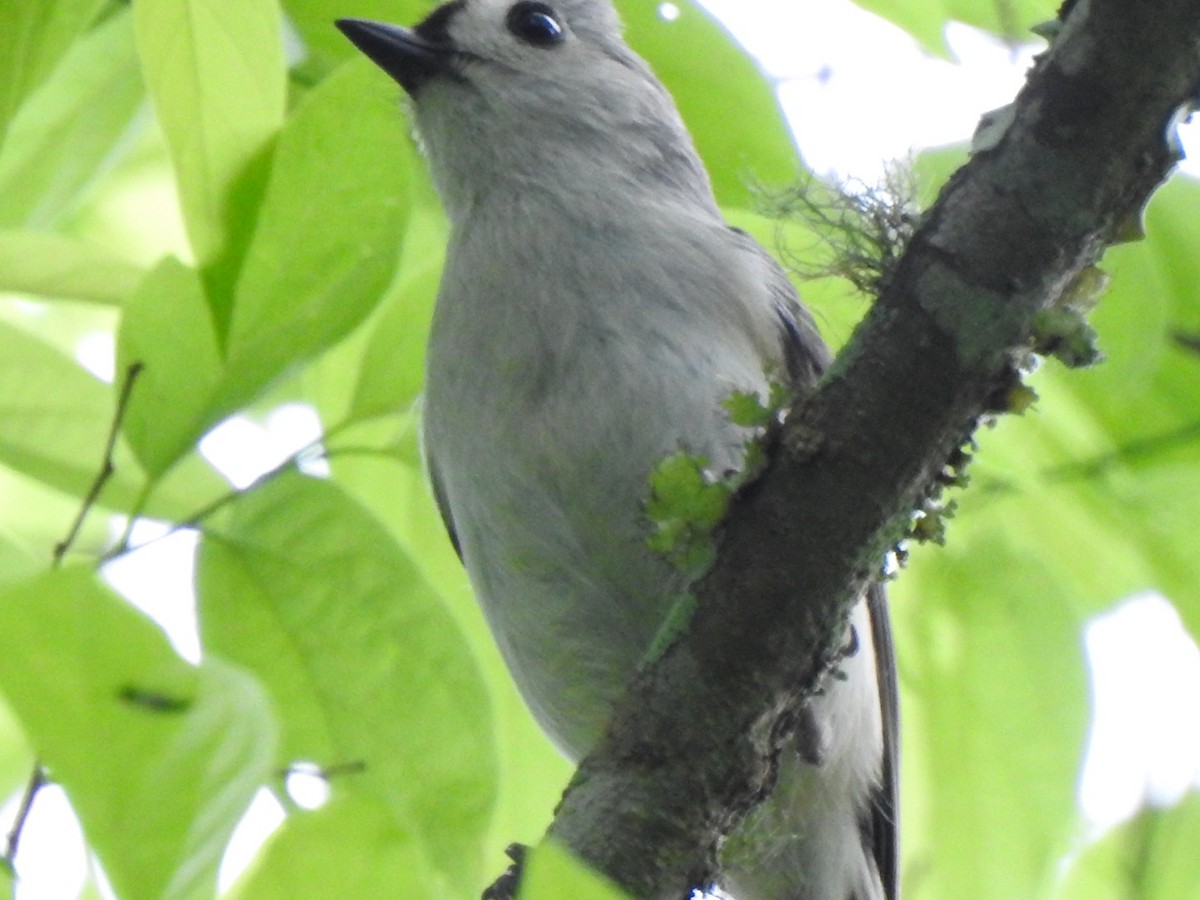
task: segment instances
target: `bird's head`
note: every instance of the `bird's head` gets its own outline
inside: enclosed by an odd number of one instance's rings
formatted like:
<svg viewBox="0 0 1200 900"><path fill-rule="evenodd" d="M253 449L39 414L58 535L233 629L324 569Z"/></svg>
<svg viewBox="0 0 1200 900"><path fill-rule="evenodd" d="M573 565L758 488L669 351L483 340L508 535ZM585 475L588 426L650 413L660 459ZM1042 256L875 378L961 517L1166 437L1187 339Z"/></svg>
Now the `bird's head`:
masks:
<svg viewBox="0 0 1200 900"><path fill-rule="evenodd" d="M507 185L553 193L588 191L590 185L610 191L676 190L700 199L709 195L707 178L670 97L644 61L623 40L615 11L607 0L451 0L411 28L358 19L341 19L337 24L356 46L402 86L413 101L414 119L438 187L452 214L460 193Z"/></svg>

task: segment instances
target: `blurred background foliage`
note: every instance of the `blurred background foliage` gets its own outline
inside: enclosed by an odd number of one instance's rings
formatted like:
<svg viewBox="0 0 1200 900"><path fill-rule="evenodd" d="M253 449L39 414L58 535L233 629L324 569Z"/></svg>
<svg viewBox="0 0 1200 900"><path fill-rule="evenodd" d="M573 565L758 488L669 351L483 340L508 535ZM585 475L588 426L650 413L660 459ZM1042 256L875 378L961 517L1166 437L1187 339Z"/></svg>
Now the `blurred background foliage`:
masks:
<svg viewBox="0 0 1200 900"><path fill-rule="evenodd" d="M75 809L97 862L83 894L95 897L99 869L120 898L212 897L231 832L262 787L272 792L287 815L226 895L233 897L470 897L503 868L506 843L537 840L570 773L516 697L424 488L416 435L424 346L446 229L392 84L359 57L329 23L342 14L412 23L429 11L426 0L12 0L0 7L0 688L0 792L17 797L39 758ZM1088 618L1143 590L1169 597L1192 634L1200 633L1200 286L1200 187L1179 177L1160 190L1147 215L1147 240L1113 249L1103 262L1113 281L1092 318L1108 362L1078 373L1047 362L1034 378L1036 409L985 429L944 548L919 548L893 590L904 713L902 846L908 898L1200 898L1200 825L1194 796L1175 806L1152 806L1096 841L1076 795L1091 709L1082 629ZM793 181L803 167L768 80L713 19L691 3L619 2L631 43L649 59L679 100L730 220L799 255L816 237L763 216L756 191ZM201 439L233 415L256 423L297 402L317 412L318 439L252 483L233 481L200 452ZM859 0L944 56L946 22L953 18L1016 41L1056 11L1052 2ZM200 535L187 590L174 596L137 536L143 522ZM844 341L867 303L832 278L801 286L832 342ZM197 622L199 652L164 631L109 583L117 565L162 599L160 618ZM305 765L328 777L325 804L299 803L288 774ZM966 151L927 153L917 166L929 198ZM543 896L586 895L552 859L537 868ZM91 497L120 405L110 476ZM86 503L91 509L65 555L55 550ZM25 879L18 895L47 897Z"/></svg>

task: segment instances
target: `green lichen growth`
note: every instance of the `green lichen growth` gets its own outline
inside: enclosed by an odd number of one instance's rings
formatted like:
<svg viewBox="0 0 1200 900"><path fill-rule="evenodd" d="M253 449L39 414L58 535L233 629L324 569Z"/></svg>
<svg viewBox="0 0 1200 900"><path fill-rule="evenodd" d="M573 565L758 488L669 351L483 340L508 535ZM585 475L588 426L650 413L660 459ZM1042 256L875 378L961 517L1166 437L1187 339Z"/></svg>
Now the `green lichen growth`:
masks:
<svg viewBox="0 0 1200 900"><path fill-rule="evenodd" d="M951 455L936 478L939 490L950 488L966 488L970 483L970 476L966 469L973 458L973 454L963 447L958 447Z"/></svg>
<svg viewBox="0 0 1200 900"><path fill-rule="evenodd" d="M1010 387L1005 396L1005 404L1004 412L1022 415L1036 403L1039 398L1037 392L1031 387L1022 383L1017 383Z"/></svg>
<svg viewBox="0 0 1200 900"><path fill-rule="evenodd" d="M940 546L944 546L946 538L946 531L948 520L954 517L957 511L957 501L952 500L944 504L932 501L928 502L913 521L910 537L920 543L934 543Z"/></svg>
<svg viewBox="0 0 1200 900"><path fill-rule="evenodd" d="M1095 331L1076 307L1072 305L1042 309L1035 314L1032 320L1032 345L1035 352L1045 356L1053 356L1069 368L1080 368L1093 365L1101 360L1103 356L1097 345L1098 337Z"/></svg>
<svg viewBox="0 0 1200 900"><path fill-rule="evenodd" d="M660 658L686 630L690 623L697 606L697 601L694 595L685 591L673 605L668 615L656 635L642 661L643 664L649 664Z"/></svg>
<svg viewBox="0 0 1200 900"><path fill-rule="evenodd" d="M651 473L649 498L644 511L654 527L647 539L650 548L664 557L690 581L701 577L713 563L716 553L712 535L727 510L732 495L761 472L767 461L764 439L768 429L782 421L790 393L769 369L766 373L768 385L766 400L756 391L734 390L721 404L732 424L747 430L740 467L716 477L708 470L710 459L681 450L663 459Z"/></svg>
<svg viewBox="0 0 1200 900"><path fill-rule="evenodd" d="M716 557L712 534L727 510L734 488L724 480L715 480L706 471L707 457L680 451L667 457L656 466L650 477L650 496L645 511L654 528L647 539L650 548L664 557L690 580L700 577L710 566Z"/></svg>
<svg viewBox="0 0 1200 900"><path fill-rule="evenodd" d="M1115 223L1109 239L1110 245L1116 245L1140 242L1145 239L1146 235L1144 216L1145 212L1145 206L1141 206L1123 217Z"/></svg>
<svg viewBox="0 0 1200 900"><path fill-rule="evenodd" d="M1041 22L1031 26L1030 31L1034 34L1044 39L1047 43L1052 44L1062 30L1062 20L1057 19Z"/></svg>
<svg viewBox="0 0 1200 900"><path fill-rule="evenodd" d="M763 429L778 421L788 399L788 391L776 378L769 378L769 391L765 404L759 392L735 390L721 404L728 414L732 423L745 428Z"/></svg>
<svg viewBox="0 0 1200 900"><path fill-rule="evenodd" d="M1109 284L1110 279L1108 274L1097 265L1086 265L1078 271L1054 304L1059 307L1070 307L1082 313L1091 311L1096 305L1100 297Z"/></svg>
<svg viewBox="0 0 1200 900"><path fill-rule="evenodd" d="M740 471L727 475L725 481L733 490L756 477L766 465L767 460L763 437L768 429L782 422L790 395L789 391L773 372L767 370L768 384L768 394L765 403L758 392L735 390L721 403L733 424L751 431L743 446L743 457Z"/></svg>

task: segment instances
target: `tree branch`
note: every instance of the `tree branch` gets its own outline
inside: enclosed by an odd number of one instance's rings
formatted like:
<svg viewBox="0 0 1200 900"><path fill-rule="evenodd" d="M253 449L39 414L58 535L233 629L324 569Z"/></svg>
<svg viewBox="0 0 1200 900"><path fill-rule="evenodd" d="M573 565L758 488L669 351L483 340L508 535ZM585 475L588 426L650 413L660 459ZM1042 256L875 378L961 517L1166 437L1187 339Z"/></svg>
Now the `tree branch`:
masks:
<svg viewBox="0 0 1200 900"><path fill-rule="evenodd" d="M782 444L764 475L735 501L719 536L719 561L694 590L699 605L686 632L633 681L598 746L582 763L547 834L639 897L679 898L713 871L719 838L771 790L772 752L789 710L812 689L833 657L849 610L957 447L968 437L982 412L1016 382L1014 358L1029 339L1033 314L1060 301L1076 277L1126 228L1177 161L1169 136L1177 110L1195 100L1200 82L1200 7L1192 0L1077 0L1054 41L987 142L950 181L908 247L892 280L817 392L799 404L785 424Z"/></svg>

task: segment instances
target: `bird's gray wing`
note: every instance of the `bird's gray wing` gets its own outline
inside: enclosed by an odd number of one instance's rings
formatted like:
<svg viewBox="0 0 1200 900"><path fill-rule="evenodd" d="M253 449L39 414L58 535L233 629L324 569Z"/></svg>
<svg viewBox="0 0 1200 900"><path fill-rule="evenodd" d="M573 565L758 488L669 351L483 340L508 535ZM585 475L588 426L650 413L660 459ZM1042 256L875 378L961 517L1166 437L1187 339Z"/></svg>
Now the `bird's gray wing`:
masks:
<svg viewBox="0 0 1200 900"><path fill-rule="evenodd" d="M870 807L865 813L863 822L864 838L871 847L887 900L898 898L898 782L899 736L898 692L894 649L885 587L877 583L868 587L867 598L875 656L883 735L883 756L879 783L872 793ZM779 264L749 235L734 228L746 245L767 261L768 285L771 301L782 328L783 353L791 388L797 392L811 391L832 360L832 355L819 334L811 314L800 302L796 290Z"/></svg>
<svg viewBox="0 0 1200 900"><path fill-rule="evenodd" d="M790 388L797 393L810 392L833 359L819 333L811 314L800 302L795 288L781 266L752 236L739 228L730 227L745 250L759 258L766 274L766 285L771 304L781 327L782 350Z"/></svg>
<svg viewBox="0 0 1200 900"><path fill-rule="evenodd" d="M899 865L898 849L899 799L898 789L899 739L898 687L895 657L886 592L883 584L875 583L868 588L867 597L876 662L876 673L881 707L883 734L883 757L879 784L873 793L871 814L869 818L871 844L887 900L894 900L898 897Z"/></svg>
<svg viewBox="0 0 1200 900"><path fill-rule="evenodd" d="M438 471L433 458L425 447L425 460L433 495L438 509L452 545L461 562L462 560L462 552L450 509Z"/></svg>

